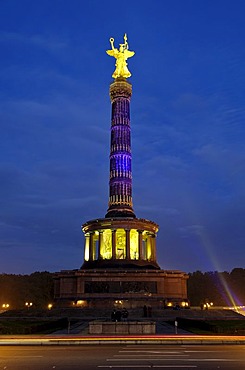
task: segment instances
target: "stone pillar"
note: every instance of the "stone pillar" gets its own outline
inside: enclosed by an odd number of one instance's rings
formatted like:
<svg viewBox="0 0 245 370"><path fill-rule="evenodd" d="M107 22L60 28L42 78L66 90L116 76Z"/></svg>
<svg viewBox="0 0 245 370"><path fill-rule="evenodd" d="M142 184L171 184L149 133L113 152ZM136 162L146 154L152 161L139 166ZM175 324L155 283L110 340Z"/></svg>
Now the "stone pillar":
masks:
<svg viewBox="0 0 245 370"><path fill-rule="evenodd" d="M98 259L102 259L101 252L103 240L103 231L99 231L99 235L98 246Z"/></svg>
<svg viewBox="0 0 245 370"><path fill-rule="evenodd" d="M151 240L151 234L149 234L147 235L146 246L146 259L150 261L151 259L152 261L152 255Z"/></svg>
<svg viewBox="0 0 245 370"><path fill-rule="evenodd" d="M84 255L84 260L87 261L89 260L89 248L90 234L86 234L85 236L85 240Z"/></svg>
<svg viewBox="0 0 245 370"><path fill-rule="evenodd" d="M112 259L116 259L116 230L112 230Z"/></svg>
<svg viewBox="0 0 245 370"><path fill-rule="evenodd" d="M94 257L94 232L91 232L89 238L89 261L93 261Z"/></svg>
<svg viewBox="0 0 245 370"><path fill-rule="evenodd" d="M130 230L128 229L125 230L126 234L126 259L130 259Z"/></svg>
<svg viewBox="0 0 245 370"><path fill-rule="evenodd" d="M154 261L156 261L156 235L152 234L151 239L152 255L153 262Z"/></svg>
<svg viewBox="0 0 245 370"><path fill-rule="evenodd" d="M139 260L142 260L143 258L143 248L142 235L143 231L141 230L137 230L138 232L138 248Z"/></svg>

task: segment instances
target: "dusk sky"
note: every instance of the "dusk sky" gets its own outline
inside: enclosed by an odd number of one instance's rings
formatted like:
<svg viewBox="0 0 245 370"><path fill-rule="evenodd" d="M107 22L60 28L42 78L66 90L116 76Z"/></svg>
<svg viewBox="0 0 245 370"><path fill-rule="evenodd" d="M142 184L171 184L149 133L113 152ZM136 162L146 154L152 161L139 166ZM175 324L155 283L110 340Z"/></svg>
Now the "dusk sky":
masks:
<svg viewBox="0 0 245 370"><path fill-rule="evenodd" d="M94 0L0 0L0 152L0 273L28 274L37 271L58 271L62 269L78 269L82 265L84 241L81 225L89 220L104 217L108 207L108 193L111 107L109 92L115 60L105 53L110 47L109 38L114 36L116 48L123 40L124 32L128 35L129 49L135 51L135 56L127 61L132 75L133 95L131 101L131 123L133 166L133 200L136 216L154 221L160 225L157 241L157 260L162 269L178 269L186 272L201 271L230 271L236 267L245 268L245 17L245 0L132 0L125 2Z"/></svg>

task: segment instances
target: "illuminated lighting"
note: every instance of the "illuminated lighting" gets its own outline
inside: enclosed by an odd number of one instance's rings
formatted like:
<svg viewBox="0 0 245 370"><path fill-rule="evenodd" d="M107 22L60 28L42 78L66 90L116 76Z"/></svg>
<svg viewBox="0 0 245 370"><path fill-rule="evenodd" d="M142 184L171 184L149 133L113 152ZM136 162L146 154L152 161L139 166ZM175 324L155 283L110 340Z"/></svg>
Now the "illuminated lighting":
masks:
<svg viewBox="0 0 245 370"><path fill-rule="evenodd" d="M103 229L102 236L100 242L100 258L105 259L112 259L112 229ZM115 231L116 245L116 259L126 259L126 230L121 228L113 230ZM129 229L130 247L130 259L135 260L139 260L139 234L137 229ZM152 256L152 252L151 237L146 231L142 231L142 242L145 246L145 250L144 254L143 259L151 260ZM85 260L88 261L89 259L89 236L85 235L86 239L85 246ZM95 231L94 238L94 243L98 242L98 237Z"/></svg>
<svg viewBox="0 0 245 370"><path fill-rule="evenodd" d="M25 306L29 309L33 304L32 302L25 302Z"/></svg>
<svg viewBox="0 0 245 370"><path fill-rule="evenodd" d="M127 78L131 76L131 74L128 69L126 60L134 55L135 53L134 51L130 51L128 50L129 48L127 40L127 36L125 33L124 38L124 42L123 44L119 44L119 48L118 49L114 47L114 38L110 37L111 50L106 51L108 55L114 57L116 60L116 68L112 76L113 78L124 77L122 78Z"/></svg>
<svg viewBox="0 0 245 370"><path fill-rule="evenodd" d="M223 309L235 310L236 312L245 316L245 306L233 306L231 307L223 307Z"/></svg>
<svg viewBox="0 0 245 370"><path fill-rule="evenodd" d="M6 309L10 307L11 306L7 303L3 303L5 304L2 304L2 308Z"/></svg>
<svg viewBox="0 0 245 370"><path fill-rule="evenodd" d="M130 258L135 260L136 258L137 260L139 259L139 255L138 250L139 250L138 245L138 234L137 230L133 229L130 232Z"/></svg>
<svg viewBox="0 0 245 370"><path fill-rule="evenodd" d="M83 307L87 306L87 302L84 300L79 300L76 302L76 306Z"/></svg>
<svg viewBox="0 0 245 370"><path fill-rule="evenodd" d="M116 232L116 258L119 259L124 259L126 256L126 234L124 229L117 229Z"/></svg>
<svg viewBox="0 0 245 370"><path fill-rule="evenodd" d="M89 234L86 234L85 237L85 247L84 256L84 260L87 261L89 260Z"/></svg>
<svg viewBox="0 0 245 370"><path fill-rule="evenodd" d="M26 344L36 343L51 344L56 344L58 343L66 345L68 342L72 344L77 344L80 342L84 344L95 343L102 343L115 342L120 343L120 341L127 342L131 344L136 342L139 343L144 343L148 344L153 343L153 344L158 343L176 343L176 339L180 345L180 343L185 344L205 344L205 340L209 344L216 344L220 343L225 344L226 342L229 344L245 344L245 336L239 335L241 336L216 335L212 336L208 335L173 335L138 335L122 336L124 335L116 336L86 336L62 337L57 339L57 336L50 336L47 338L43 337L35 338L30 337L26 338L21 338L21 343ZM10 338L0 338L0 344L13 344L17 342L19 345L20 339L12 337Z"/></svg>
<svg viewBox="0 0 245 370"><path fill-rule="evenodd" d="M214 272L215 271L221 271L217 258L214 253L215 248L210 241L207 234L206 235L202 229L201 229L199 230L198 231L198 236L199 236L202 243L205 248L207 255L209 259L212 263ZM227 301L227 305L231 304L237 312L236 308L237 304L236 304L234 295L228 285L224 277L220 274L218 274L220 282L224 288L227 295L222 297ZM189 204L189 209L190 207L190 202ZM228 302L227 300L226 298L228 298Z"/></svg>
<svg viewBox="0 0 245 370"><path fill-rule="evenodd" d="M104 229L103 232L103 239L101 248L100 252L103 259L111 259L112 257L112 236L111 229Z"/></svg>
<svg viewBox="0 0 245 370"><path fill-rule="evenodd" d="M51 310L53 306L54 305L50 303L49 305L48 303L48 309Z"/></svg>
<svg viewBox="0 0 245 370"><path fill-rule="evenodd" d="M182 302L181 303L181 307L188 307L189 306L188 302L184 301Z"/></svg>
<svg viewBox="0 0 245 370"><path fill-rule="evenodd" d="M228 303L232 303L231 304L234 308L235 311L237 311L237 307L236 309L237 303L235 301L235 297L232 296L234 296L231 291L224 277L225 276L219 275L220 280L227 294L228 298L230 302L226 302Z"/></svg>

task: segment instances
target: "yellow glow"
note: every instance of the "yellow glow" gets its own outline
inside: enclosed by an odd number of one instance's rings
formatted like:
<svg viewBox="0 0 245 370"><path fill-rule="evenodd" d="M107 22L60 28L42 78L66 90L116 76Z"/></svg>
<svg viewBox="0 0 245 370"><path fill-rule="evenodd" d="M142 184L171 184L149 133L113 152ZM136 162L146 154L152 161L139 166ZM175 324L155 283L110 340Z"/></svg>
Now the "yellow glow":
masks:
<svg viewBox="0 0 245 370"><path fill-rule="evenodd" d="M119 49L115 48L114 45L114 38L110 38L111 48L111 50L106 50L107 54L115 58L116 60L116 68L112 76L113 78L124 77L122 78L127 78L131 76L131 74L128 69L126 60L134 55L135 53L134 51L130 51L128 50L129 48L126 33L124 36L124 43L119 45Z"/></svg>
<svg viewBox="0 0 245 370"><path fill-rule="evenodd" d="M168 302L167 305L167 307L172 307L173 305L173 303L172 302Z"/></svg>
<svg viewBox="0 0 245 370"><path fill-rule="evenodd" d="M181 303L181 307L188 307L189 306L188 302L184 301L182 302Z"/></svg>
<svg viewBox="0 0 245 370"><path fill-rule="evenodd" d="M119 259L125 259L126 255L126 234L124 229L117 229L116 234L116 258Z"/></svg>
<svg viewBox="0 0 245 370"><path fill-rule="evenodd" d="M85 237L85 247L84 256L84 260L87 261L89 260L89 234L86 234Z"/></svg>
<svg viewBox="0 0 245 370"><path fill-rule="evenodd" d="M106 259L108 260L112 258L113 251L112 244L113 239L115 236L115 258L123 260L126 259L126 252L127 237L129 237L129 249L130 259L135 260L139 260L139 256L141 255L143 260L154 260L155 239L152 238L153 235L147 231L143 230L139 233L137 229L129 229L129 235L127 230L123 228L115 229L111 227L111 228L93 231L94 232L87 232L85 236L84 259L85 261L94 260L97 258ZM139 240L143 244L139 246ZM91 248L92 256L90 256L90 250Z"/></svg>
<svg viewBox="0 0 245 370"><path fill-rule="evenodd" d="M5 304L2 304L2 308L6 308L5 309L10 307L11 306L7 303L3 303Z"/></svg>
<svg viewBox="0 0 245 370"><path fill-rule="evenodd" d="M133 259L137 259L139 258L138 247L138 233L136 229L132 229L130 232L130 258Z"/></svg>
<svg viewBox="0 0 245 370"><path fill-rule="evenodd" d="M76 305L82 307L82 306L86 306L87 304L88 303L84 300L78 300L76 303Z"/></svg>
<svg viewBox="0 0 245 370"><path fill-rule="evenodd" d="M103 241L101 247L100 254L101 252L101 257L104 259L110 259L112 256L112 233L110 229L105 229L103 232Z"/></svg>
<svg viewBox="0 0 245 370"><path fill-rule="evenodd" d="M50 303L49 305L48 303L48 309L51 310L53 306L54 305Z"/></svg>
<svg viewBox="0 0 245 370"><path fill-rule="evenodd" d="M149 235L147 235L146 244L146 258L147 260L151 260L152 255L151 240L151 236Z"/></svg>
<svg viewBox="0 0 245 370"><path fill-rule="evenodd" d="M147 344L163 343L161 344L171 343L176 344L176 337L179 343L186 344L193 343L193 341L202 345L206 342L207 344L214 343L214 344L229 342L227 343L241 344L245 344L245 337L241 335L240 336L234 335L231 336L227 335L212 335L214 336L206 335L181 335L179 338L175 335L177 334L165 336L159 335L151 336L153 335L129 335L122 335L113 337L113 341L116 342L125 344L125 342L132 344L134 340L138 343ZM21 343L26 344L34 343L40 345L40 343L45 344L53 344L53 339L57 343L67 343L68 340L71 343L77 344L80 342L85 344L94 342L96 345L99 341L104 342L111 342L112 338L109 335L108 337L102 336L93 336L89 337L86 335L84 336L79 336L79 338L76 336L67 338L65 336L58 339L57 340L57 336L53 336L38 338L29 337L27 338L21 337ZM15 344L19 345L20 339L18 338L8 338L8 343ZM2 337L4 338L0 338L0 344L6 343L6 338Z"/></svg>

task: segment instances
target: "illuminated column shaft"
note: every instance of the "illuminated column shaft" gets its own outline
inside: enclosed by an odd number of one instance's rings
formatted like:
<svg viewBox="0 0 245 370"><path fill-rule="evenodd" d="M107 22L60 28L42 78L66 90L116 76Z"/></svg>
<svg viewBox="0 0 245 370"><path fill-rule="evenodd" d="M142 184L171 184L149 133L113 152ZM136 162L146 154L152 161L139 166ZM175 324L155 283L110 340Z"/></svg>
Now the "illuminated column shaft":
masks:
<svg viewBox="0 0 245 370"><path fill-rule="evenodd" d="M90 236L89 234L85 234L85 239L84 254L84 260L87 261L89 260L89 248L90 240Z"/></svg>
<svg viewBox="0 0 245 370"><path fill-rule="evenodd" d="M94 260L94 232L92 232L90 233L89 242L89 259L90 261Z"/></svg>
<svg viewBox="0 0 245 370"><path fill-rule="evenodd" d="M116 259L116 230L112 230L112 259Z"/></svg>
<svg viewBox="0 0 245 370"><path fill-rule="evenodd" d="M110 97L112 105L111 130L110 163L109 199L109 207L105 217L135 217L135 216L132 206L132 180L131 157L131 140L130 117L130 100L132 93L132 85L122 78L117 78L110 86Z"/></svg>
<svg viewBox="0 0 245 370"><path fill-rule="evenodd" d="M138 248L139 258L140 260L143 259L143 253L142 238L142 232L143 232L142 230L138 230Z"/></svg>
<svg viewBox="0 0 245 370"><path fill-rule="evenodd" d="M149 233L146 240L146 256L147 260L152 260L152 249L151 236Z"/></svg>
<svg viewBox="0 0 245 370"><path fill-rule="evenodd" d="M130 259L130 230L126 229L125 231L126 235L126 259Z"/></svg>
<svg viewBox="0 0 245 370"><path fill-rule="evenodd" d="M98 246L98 259L101 259L102 258L101 253L102 247L103 249L103 243L102 245L103 241L103 232L101 231L99 231L99 235Z"/></svg>

